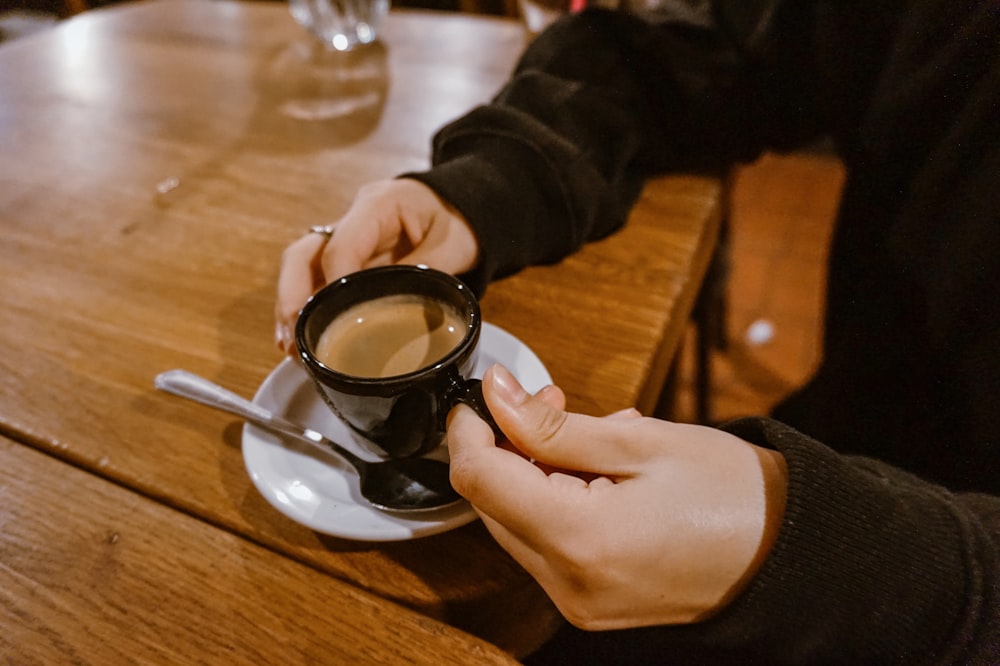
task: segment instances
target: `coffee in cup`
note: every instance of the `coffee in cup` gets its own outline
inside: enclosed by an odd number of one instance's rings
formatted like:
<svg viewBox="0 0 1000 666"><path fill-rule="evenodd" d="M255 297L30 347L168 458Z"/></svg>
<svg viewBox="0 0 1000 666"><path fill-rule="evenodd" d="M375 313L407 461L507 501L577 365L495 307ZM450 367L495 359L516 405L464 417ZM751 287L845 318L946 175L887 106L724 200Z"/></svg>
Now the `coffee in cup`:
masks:
<svg viewBox="0 0 1000 666"><path fill-rule="evenodd" d="M482 322L478 302L470 289L454 276L422 266L388 266L359 271L327 285L310 298L297 319L295 340L303 364L327 405L362 438L360 442L381 457L399 457L426 453L443 443L447 413L460 401L471 406L498 431L482 399L480 381L471 377L476 363Z"/></svg>
<svg viewBox="0 0 1000 666"><path fill-rule="evenodd" d="M409 294L396 294L377 298L354 305L335 317L321 334L314 351L317 360L333 370L352 376L382 378L411 373L428 366L441 359L458 346L466 332L466 326L460 313L452 307L433 298Z"/></svg>

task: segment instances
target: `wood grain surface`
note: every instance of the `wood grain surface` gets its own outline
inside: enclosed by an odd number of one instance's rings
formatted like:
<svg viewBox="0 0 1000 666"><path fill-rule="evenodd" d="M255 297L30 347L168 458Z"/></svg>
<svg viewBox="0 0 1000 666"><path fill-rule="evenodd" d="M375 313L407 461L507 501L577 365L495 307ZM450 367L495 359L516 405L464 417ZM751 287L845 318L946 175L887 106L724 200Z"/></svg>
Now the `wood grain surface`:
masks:
<svg viewBox="0 0 1000 666"><path fill-rule="evenodd" d="M560 619L540 589L493 541L479 522L442 535L378 545L323 536L288 520L257 494L243 465L239 421L153 390L153 377L167 368L187 368L249 397L282 359L273 345L273 294L280 251L310 225L330 221L345 210L360 184L425 166L434 129L492 95L507 76L525 40L515 21L432 12L392 12L377 47L342 57L322 51L292 22L283 3L167 0L122 5L86 12L51 31L0 46L0 309L0 430L13 438L185 514L379 596L445 621L521 655L549 635ZM485 318L517 336L536 352L568 395L569 409L598 415L633 405L650 412L682 332L718 227L720 184L713 178L676 175L651 182L626 229L555 266L535 267L491 286L482 304Z"/></svg>
<svg viewBox="0 0 1000 666"><path fill-rule="evenodd" d="M351 586L22 445L0 437L0 628L0 661L6 664L233 664L504 664L517 663L508 655L487 642Z"/></svg>

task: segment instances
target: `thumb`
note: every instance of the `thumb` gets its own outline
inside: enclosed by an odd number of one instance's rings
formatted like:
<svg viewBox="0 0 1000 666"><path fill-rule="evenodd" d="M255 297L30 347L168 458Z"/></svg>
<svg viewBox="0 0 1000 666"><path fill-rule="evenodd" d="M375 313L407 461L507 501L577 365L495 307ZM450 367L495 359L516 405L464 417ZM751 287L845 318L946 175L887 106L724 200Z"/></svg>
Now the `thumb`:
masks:
<svg viewBox="0 0 1000 666"><path fill-rule="evenodd" d="M484 397L494 419L514 446L524 454L540 462L562 469L613 476L627 475L643 452L635 445L642 440L638 429L645 420L640 418L620 419L604 419L571 413L556 408L540 397L530 395L504 366L494 365L485 374L483 380Z"/></svg>
<svg viewBox="0 0 1000 666"><path fill-rule="evenodd" d="M479 250L478 240L467 222L447 204L436 198L437 207L429 211L431 221L426 225L404 219L403 223L413 247L409 254L397 259L395 263L412 264L424 264L452 274L460 274L471 270L478 260Z"/></svg>

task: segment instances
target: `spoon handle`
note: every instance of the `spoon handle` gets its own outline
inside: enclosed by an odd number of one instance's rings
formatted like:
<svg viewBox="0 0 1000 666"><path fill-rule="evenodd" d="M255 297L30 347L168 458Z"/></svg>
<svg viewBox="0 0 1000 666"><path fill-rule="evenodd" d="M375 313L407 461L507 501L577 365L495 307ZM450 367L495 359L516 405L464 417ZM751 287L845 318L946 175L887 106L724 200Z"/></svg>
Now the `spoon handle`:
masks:
<svg viewBox="0 0 1000 666"><path fill-rule="evenodd" d="M291 422L274 414L270 411L216 384L205 378L185 370L177 369L163 372L156 377L154 383L156 388L238 416L268 431L291 436L339 455L356 467L365 464L363 460L315 430Z"/></svg>

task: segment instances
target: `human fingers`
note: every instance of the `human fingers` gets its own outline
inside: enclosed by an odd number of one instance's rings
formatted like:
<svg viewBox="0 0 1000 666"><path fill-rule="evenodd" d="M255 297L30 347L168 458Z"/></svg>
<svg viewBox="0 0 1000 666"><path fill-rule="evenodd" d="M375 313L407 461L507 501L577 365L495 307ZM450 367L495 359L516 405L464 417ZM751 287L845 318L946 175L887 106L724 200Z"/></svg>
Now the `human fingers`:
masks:
<svg viewBox="0 0 1000 666"><path fill-rule="evenodd" d="M291 244L283 254L281 272L279 278L279 295L276 307L276 341L279 347L289 352L294 349L292 334L298 312L311 294L324 285L346 275L365 268L392 263L399 256L410 250L410 245L396 211L400 204L397 198L406 196L406 191L398 192L390 186L394 181L369 184L363 187L347 212L330 228L335 228L332 235L309 233Z"/></svg>
<svg viewBox="0 0 1000 666"><path fill-rule="evenodd" d="M564 392L556 385L550 384L539 390L535 395L539 399L543 401L555 410L564 410L566 406L566 397Z"/></svg>
<svg viewBox="0 0 1000 666"><path fill-rule="evenodd" d="M483 381L483 392L488 406L498 425L518 449L530 457L557 468L610 476L627 475L649 456L646 446L647 439L639 436L639 429L644 427L645 420L631 413L609 418L597 418L558 410L526 392L509 371L499 365L495 365L486 372Z"/></svg>
<svg viewBox="0 0 1000 666"><path fill-rule="evenodd" d="M328 281L362 268L395 263L416 265L423 264L453 274L469 271L478 259L478 241L464 217L432 190L418 181L404 178L368 184L361 189L351 207L338 224L338 232L323 255L323 269Z"/></svg>
<svg viewBox="0 0 1000 666"><path fill-rule="evenodd" d="M545 386L535 394L536 398L543 401L554 409L560 410L565 408L565 394L559 387L550 384ZM523 458L527 457L519 451L503 436L497 438L494 432L494 445L498 447L514 453ZM489 444L489 437L485 434L485 430L480 430L484 443ZM453 415L449 415L449 432L451 426ZM455 436L459 437L464 434L457 430ZM546 467L542 467L548 473L550 470Z"/></svg>
<svg viewBox="0 0 1000 666"><path fill-rule="evenodd" d="M467 409L455 409L448 430L448 441L452 467L451 477L454 487L474 505L481 516L495 522L494 533L504 532L514 536L530 550L539 548L555 530L561 530L571 516L578 516L581 507L596 500L596 493L613 486L612 481L580 464L575 458L568 463L552 464L556 457L538 458L535 451L523 446L513 436L513 449L505 441L497 445L490 429ZM551 386L530 397L539 409L562 415L566 397L561 390ZM572 429L579 437L578 444L585 447L586 423ZM621 413L610 420L635 421L634 413ZM509 536L498 540L513 552ZM498 367L488 371L485 381L489 382L491 373L507 371ZM600 442L602 448L615 446L606 442ZM573 419L586 418L579 415L570 415ZM595 423L603 419L590 419Z"/></svg>
<svg viewBox="0 0 1000 666"><path fill-rule="evenodd" d="M450 273L469 271L478 259L478 241L464 218L429 188L415 180L405 178L374 182L362 187L346 213L337 221L335 234L325 243L322 234L307 234L290 245L283 254L275 313L276 321L275 337L278 347L289 353L294 349L292 332L298 312L314 290L345 275L367 268L395 263L425 264Z"/></svg>
<svg viewBox="0 0 1000 666"><path fill-rule="evenodd" d="M530 501L543 503L526 506L514 494L520 486L507 493L502 479L491 478L488 466L483 469L484 486L477 509L494 538L533 575L566 617L579 628L597 630L690 622L709 617L738 595L769 553L781 522L787 477L780 453L760 449L720 430L621 416L603 421L636 421L646 424L640 435L665 445L635 475L602 484L600 479L580 488L581 481L557 474L547 475L548 493L537 493Z"/></svg>
<svg viewBox="0 0 1000 666"><path fill-rule="evenodd" d="M565 395L561 389L554 385L547 385L538 391L535 396L556 410L561 410L565 409L566 401ZM505 438L500 438L497 445L523 456L527 457L515 447L510 441ZM555 470L549 466L545 466L539 465L547 474Z"/></svg>
<svg viewBox="0 0 1000 666"><path fill-rule="evenodd" d="M275 343L284 353L290 353L294 347L293 340L293 332L298 312L316 289L324 283L319 261L326 239L322 234L308 233L295 241L286 248L282 255L277 286L277 295L275 305Z"/></svg>
<svg viewBox="0 0 1000 666"><path fill-rule="evenodd" d="M349 209L337 222L336 231L325 248L321 258L322 271L326 283L365 268L392 263L390 251L385 247L398 243L401 235L401 228L389 202L371 195L364 196L360 193Z"/></svg>
<svg viewBox="0 0 1000 666"><path fill-rule="evenodd" d="M413 250L398 259L397 263L426 265L451 274L460 274L471 270L478 260L479 249L478 240L467 221L451 206L434 196L434 201L428 203L431 219L418 218L416 210L413 215L403 215L402 222Z"/></svg>
<svg viewBox="0 0 1000 666"><path fill-rule="evenodd" d="M404 218L419 219L409 212L415 205L419 211L425 205L419 202L424 195L420 188L429 189L415 182L402 179L394 179L368 183L359 189L349 208L337 222L336 231L324 250L321 261L325 282L331 282L348 274L367 268L395 263L401 257L412 251L411 234L420 235L412 229L413 223L404 223ZM419 188L412 187L414 182Z"/></svg>
<svg viewBox="0 0 1000 666"><path fill-rule="evenodd" d="M545 472L519 453L497 445L493 430L471 408L460 404L449 415L447 431L447 443L450 461L450 480L456 491L468 500L481 515L489 516L507 526L513 525L522 530L526 520L536 515L533 507L548 506L551 494Z"/></svg>

